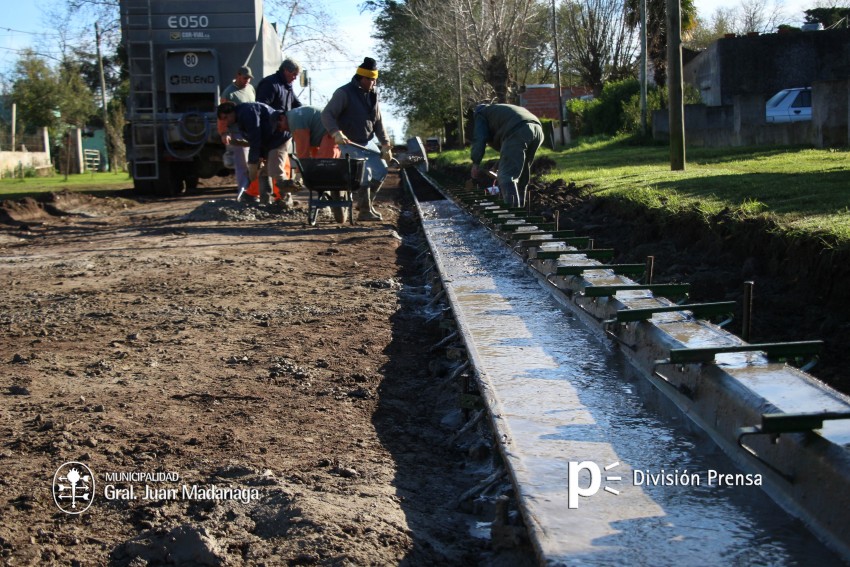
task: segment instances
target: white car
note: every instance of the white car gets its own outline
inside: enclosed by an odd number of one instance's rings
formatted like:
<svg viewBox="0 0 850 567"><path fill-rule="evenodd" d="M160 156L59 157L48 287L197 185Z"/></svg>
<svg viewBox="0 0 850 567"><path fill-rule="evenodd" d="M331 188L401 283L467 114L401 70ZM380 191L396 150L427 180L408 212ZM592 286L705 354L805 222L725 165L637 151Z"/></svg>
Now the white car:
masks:
<svg viewBox="0 0 850 567"><path fill-rule="evenodd" d="M805 88L794 88L781 90L770 98L766 104L766 122L771 123L779 123L803 121L808 121L812 119L812 103L811 88L807 87Z"/></svg>

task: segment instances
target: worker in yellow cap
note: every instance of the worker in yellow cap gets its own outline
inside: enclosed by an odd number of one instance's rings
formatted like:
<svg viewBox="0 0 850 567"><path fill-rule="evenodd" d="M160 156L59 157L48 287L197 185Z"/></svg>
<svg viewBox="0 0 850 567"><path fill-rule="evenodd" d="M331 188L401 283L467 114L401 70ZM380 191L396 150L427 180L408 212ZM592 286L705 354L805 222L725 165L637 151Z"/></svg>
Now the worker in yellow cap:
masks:
<svg viewBox="0 0 850 567"><path fill-rule="evenodd" d="M387 164L392 158L392 147L382 121L377 92L375 88L378 77L377 63L373 58L366 57L361 65L357 67L351 82L337 89L322 112L321 118L325 128L339 146L342 155L366 159L365 173L359 193L358 202L359 211L358 220L365 221L379 221L383 218L373 207L372 201L379 190L388 172ZM381 151L365 149L368 143L376 136L380 144Z"/></svg>

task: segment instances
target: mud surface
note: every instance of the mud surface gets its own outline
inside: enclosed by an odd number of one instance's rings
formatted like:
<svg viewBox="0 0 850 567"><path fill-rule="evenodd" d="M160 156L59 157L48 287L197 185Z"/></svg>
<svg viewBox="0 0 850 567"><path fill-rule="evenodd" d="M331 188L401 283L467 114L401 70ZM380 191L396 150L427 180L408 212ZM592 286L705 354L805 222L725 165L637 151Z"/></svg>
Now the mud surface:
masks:
<svg viewBox="0 0 850 567"><path fill-rule="evenodd" d="M0 505L0 562L10 565L286 565L416 565L525 564L528 550L499 550L478 522L492 520L493 511L474 489L493 472L488 433L475 426L458 435L463 423L455 381L447 379L453 363L436 344L444 337L418 258L421 246L413 217L397 187L383 190L377 202L385 221L354 226L334 224L328 216L310 228L303 208L292 211L235 205L230 188L201 188L202 194L140 203L129 199L58 195L43 203L30 200L3 204L0 228L0 285L5 289L0 324L0 418L3 501ZM88 466L95 486L78 481L75 488L93 498L74 500L84 513L65 514L54 501L71 483L69 460ZM65 511L72 501L59 499Z"/></svg>

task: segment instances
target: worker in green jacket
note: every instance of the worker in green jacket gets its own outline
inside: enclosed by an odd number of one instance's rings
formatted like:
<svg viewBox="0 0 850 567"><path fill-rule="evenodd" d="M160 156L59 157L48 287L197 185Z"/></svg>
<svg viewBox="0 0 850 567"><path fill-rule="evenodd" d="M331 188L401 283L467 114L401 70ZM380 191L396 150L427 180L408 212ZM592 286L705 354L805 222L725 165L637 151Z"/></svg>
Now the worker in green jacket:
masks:
<svg viewBox="0 0 850 567"><path fill-rule="evenodd" d="M480 104L474 110L474 131L471 149L471 159L473 164L471 174L474 179L478 179L480 164L488 144L500 153L497 177L497 181L502 199L512 207L524 207L530 172L530 167L537 151L542 144L544 138L541 124L537 117L525 108L508 104Z"/></svg>

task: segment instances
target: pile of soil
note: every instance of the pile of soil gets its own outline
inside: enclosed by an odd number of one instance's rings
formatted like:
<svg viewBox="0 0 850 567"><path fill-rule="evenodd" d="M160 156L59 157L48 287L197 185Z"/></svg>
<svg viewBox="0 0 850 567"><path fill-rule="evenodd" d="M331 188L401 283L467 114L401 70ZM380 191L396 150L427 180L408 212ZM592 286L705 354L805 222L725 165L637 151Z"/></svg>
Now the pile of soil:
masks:
<svg viewBox="0 0 850 567"><path fill-rule="evenodd" d="M71 215L88 216L99 216L113 212L120 211L136 205L135 201L123 198L102 198L83 193L64 191L60 193L46 193L37 198L27 197L21 199L0 201L0 223L24 225L29 221L43 222L58 217Z"/></svg>

